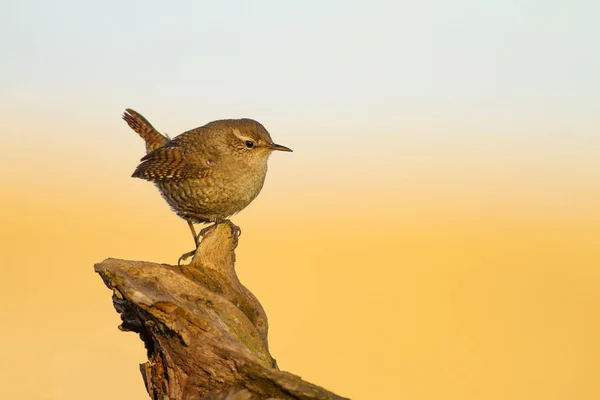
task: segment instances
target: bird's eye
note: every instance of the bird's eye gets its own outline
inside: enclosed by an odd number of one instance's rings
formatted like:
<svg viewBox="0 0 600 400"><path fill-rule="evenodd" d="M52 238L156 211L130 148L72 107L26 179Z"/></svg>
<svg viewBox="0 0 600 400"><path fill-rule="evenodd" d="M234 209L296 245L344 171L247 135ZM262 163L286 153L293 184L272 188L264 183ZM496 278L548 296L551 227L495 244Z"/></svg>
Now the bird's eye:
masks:
<svg viewBox="0 0 600 400"><path fill-rule="evenodd" d="M248 139L245 143L246 147L249 148L253 148L254 146L254 142L249 140Z"/></svg>

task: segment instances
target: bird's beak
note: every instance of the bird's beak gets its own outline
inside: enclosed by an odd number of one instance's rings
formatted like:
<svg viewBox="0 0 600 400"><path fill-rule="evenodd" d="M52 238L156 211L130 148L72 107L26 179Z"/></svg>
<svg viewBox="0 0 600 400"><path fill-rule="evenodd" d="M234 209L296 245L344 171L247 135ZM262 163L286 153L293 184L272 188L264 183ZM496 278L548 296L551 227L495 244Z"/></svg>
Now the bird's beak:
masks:
<svg viewBox="0 0 600 400"><path fill-rule="evenodd" d="M289 148L282 145L276 144L271 144L270 149L274 151L276 150L280 151L293 152L293 150Z"/></svg>

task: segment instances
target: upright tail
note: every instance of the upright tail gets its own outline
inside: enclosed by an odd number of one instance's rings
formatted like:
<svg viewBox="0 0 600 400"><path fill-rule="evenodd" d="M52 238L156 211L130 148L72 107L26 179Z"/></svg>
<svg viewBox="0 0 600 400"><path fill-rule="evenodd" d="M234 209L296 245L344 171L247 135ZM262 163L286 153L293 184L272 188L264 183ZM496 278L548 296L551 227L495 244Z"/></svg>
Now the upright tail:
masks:
<svg viewBox="0 0 600 400"><path fill-rule="evenodd" d="M165 145L169 140L169 138L163 135L154 128L142 115L135 111L128 108L123 115L123 118L132 129L136 132L145 140L147 153L149 153Z"/></svg>

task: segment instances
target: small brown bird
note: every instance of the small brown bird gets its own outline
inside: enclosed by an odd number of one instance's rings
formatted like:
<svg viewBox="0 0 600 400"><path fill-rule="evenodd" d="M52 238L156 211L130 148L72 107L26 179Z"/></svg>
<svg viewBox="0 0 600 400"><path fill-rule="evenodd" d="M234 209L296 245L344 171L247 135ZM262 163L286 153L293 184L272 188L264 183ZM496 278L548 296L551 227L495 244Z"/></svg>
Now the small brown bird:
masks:
<svg viewBox="0 0 600 400"><path fill-rule="evenodd" d="M267 160L272 151L278 150L292 152L290 148L273 143L269 133L260 123L250 119L217 120L183 133L171 139L158 132L142 115L131 109L126 109L122 119L145 140L147 153L142 159L132 176L154 182L165 199L171 207L179 216L187 221L197 247L199 243L199 238L194 229L194 223L217 223L242 210L256 198L262 188L267 170ZM184 260L195 251L183 255L180 260Z"/></svg>

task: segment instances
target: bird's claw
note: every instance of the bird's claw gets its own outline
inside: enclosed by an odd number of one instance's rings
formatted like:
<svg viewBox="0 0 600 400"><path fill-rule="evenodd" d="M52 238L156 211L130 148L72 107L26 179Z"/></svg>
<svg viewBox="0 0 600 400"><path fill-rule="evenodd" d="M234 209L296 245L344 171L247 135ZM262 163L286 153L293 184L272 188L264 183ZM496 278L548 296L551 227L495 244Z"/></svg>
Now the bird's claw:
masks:
<svg viewBox="0 0 600 400"><path fill-rule="evenodd" d="M234 237L239 237L241 234L241 230L238 226L234 224L229 220L216 220L215 223L207 227L202 229L199 233L197 237L197 241L199 244L201 238L214 229L220 224L223 223L228 223L231 228Z"/></svg>
<svg viewBox="0 0 600 400"><path fill-rule="evenodd" d="M189 258L194 256L196 252L196 250L195 250L182 254L178 260L178 266L181 266L183 262Z"/></svg>
<svg viewBox="0 0 600 400"><path fill-rule="evenodd" d="M232 236L235 240L236 245L237 244L237 240L241 235L241 229L236 225L232 223L228 220L217 220L214 224L207 227L201 230L195 238L197 246L199 246L202 238L208 233L212 230L216 228L220 223L227 223L230 225L232 232ZM191 251L182 255L181 256L178 261L178 266L181 266L184 261L191 257L195 256L197 249L192 251Z"/></svg>
<svg viewBox="0 0 600 400"><path fill-rule="evenodd" d="M240 237L242 232L240 227L231 223L231 226L233 237L238 238Z"/></svg>
<svg viewBox="0 0 600 400"><path fill-rule="evenodd" d="M200 242L200 238L205 236L207 233L216 228L217 224L216 222L215 224L211 225L207 226L209 227L204 228L199 232L198 237L198 242Z"/></svg>

